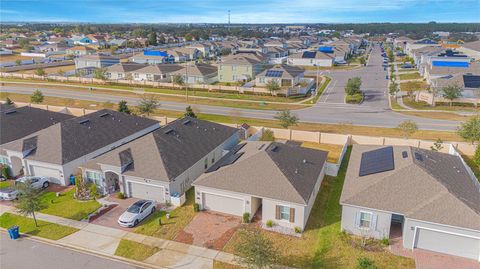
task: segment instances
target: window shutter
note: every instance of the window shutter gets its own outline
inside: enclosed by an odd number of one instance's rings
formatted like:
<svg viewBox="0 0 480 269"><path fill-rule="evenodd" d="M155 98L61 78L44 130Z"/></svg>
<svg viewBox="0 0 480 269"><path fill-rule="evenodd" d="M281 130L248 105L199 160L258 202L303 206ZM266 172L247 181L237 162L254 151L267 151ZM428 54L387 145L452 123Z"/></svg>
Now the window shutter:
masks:
<svg viewBox="0 0 480 269"><path fill-rule="evenodd" d="M371 226L370 228L375 231L376 230L377 222L378 215L376 214L372 214L372 219Z"/></svg>
<svg viewBox="0 0 480 269"><path fill-rule="evenodd" d="M295 208L290 208L290 221L291 223L295 222Z"/></svg>
<svg viewBox="0 0 480 269"><path fill-rule="evenodd" d="M276 213L275 217L278 221L280 218L280 206L276 205Z"/></svg>
<svg viewBox="0 0 480 269"><path fill-rule="evenodd" d="M360 216L361 212L356 212L355 221L355 227L359 227L360 225Z"/></svg>

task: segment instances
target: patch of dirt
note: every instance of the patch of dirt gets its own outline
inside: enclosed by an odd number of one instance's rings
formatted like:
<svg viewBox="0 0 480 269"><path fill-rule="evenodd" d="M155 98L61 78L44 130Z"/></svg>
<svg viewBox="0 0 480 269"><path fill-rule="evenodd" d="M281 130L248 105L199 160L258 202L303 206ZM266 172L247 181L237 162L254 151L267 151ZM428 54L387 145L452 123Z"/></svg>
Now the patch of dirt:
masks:
<svg viewBox="0 0 480 269"><path fill-rule="evenodd" d="M235 232L236 232L239 227L235 227L230 229L224 233L218 238L217 238L214 240L210 240L204 243L204 247L211 249L220 250L222 250L227 243L231 238Z"/></svg>
<svg viewBox="0 0 480 269"><path fill-rule="evenodd" d="M193 244L193 235L190 233L188 233L183 230L182 230L178 232L174 239L175 241L188 244Z"/></svg>

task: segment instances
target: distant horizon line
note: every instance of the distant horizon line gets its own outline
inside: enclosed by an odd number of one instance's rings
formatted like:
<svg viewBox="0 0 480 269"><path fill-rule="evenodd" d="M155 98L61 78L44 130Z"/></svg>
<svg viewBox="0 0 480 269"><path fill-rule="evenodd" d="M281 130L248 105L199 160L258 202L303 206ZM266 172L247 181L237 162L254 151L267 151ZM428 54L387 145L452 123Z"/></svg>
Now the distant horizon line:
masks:
<svg viewBox="0 0 480 269"><path fill-rule="evenodd" d="M200 24L223 25L229 25L229 23L202 22L102 22L80 21L0 21L0 24L18 24L22 23L35 24L137 24L141 25L156 24ZM304 22L284 23L280 22L272 23L257 23L253 22L247 23L230 23L230 25L307 25L328 24L332 25L337 24L427 24L431 23L440 24L480 24L480 22L445 22L430 21L426 22Z"/></svg>

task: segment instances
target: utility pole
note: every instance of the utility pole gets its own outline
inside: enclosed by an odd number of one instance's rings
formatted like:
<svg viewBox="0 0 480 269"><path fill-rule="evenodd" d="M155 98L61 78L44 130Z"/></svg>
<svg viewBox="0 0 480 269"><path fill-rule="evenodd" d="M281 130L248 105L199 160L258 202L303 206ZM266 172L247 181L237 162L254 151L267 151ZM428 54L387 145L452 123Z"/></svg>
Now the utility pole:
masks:
<svg viewBox="0 0 480 269"><path fill-rule="evenodd" d="M188 62L186 62L185 69L185 79L184 84L185 82L186 97L186 101L188 104Z"/></svg>
<svg viewBox="0 0 480 269"><path fill-rule="evenodd" d="M228 10L228 30L230 33L230 10Z"/></svg>

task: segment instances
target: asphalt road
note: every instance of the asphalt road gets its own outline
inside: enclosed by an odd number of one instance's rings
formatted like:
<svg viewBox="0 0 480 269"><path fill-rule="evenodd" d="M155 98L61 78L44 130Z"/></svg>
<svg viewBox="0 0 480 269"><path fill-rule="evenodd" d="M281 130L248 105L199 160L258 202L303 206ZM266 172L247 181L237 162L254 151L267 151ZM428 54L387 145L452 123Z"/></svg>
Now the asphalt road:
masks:
<svg viewBox="0 0 480 269"><path fill-rule="evenodd" d="M104 269L108 268L123 269L133 269L138 268L125 263L104 258L56 246L25 238L14 241L10 240L6 234L2 232L0 235L0 268L5 269L67 269Z"/></svg>

